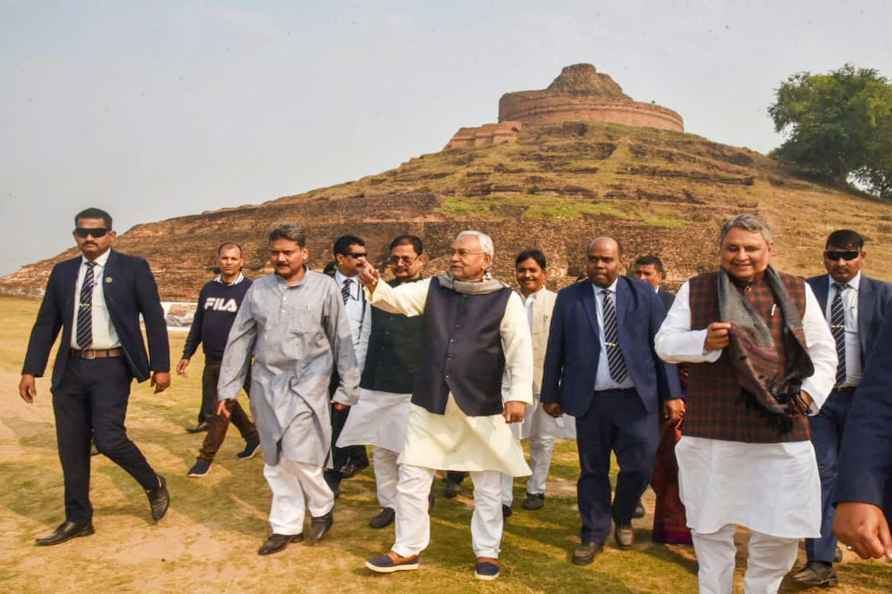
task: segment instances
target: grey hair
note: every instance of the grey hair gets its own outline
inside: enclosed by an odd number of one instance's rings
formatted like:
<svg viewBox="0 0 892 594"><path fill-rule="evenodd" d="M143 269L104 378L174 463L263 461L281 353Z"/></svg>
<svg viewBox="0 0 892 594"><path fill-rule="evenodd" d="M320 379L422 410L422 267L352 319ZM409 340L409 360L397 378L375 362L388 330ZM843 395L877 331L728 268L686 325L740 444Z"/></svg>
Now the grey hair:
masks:
<svg viewBox="0 0 892 594"><path fill-rule="evenodd" d="M281 239L283 239L295 242L302 248L306 246L306 235L302 227L296 224L283 224L275 227L271 230L268 237L268 241L271 242Z"/></svg>
<svg viewBox="0 0 892 594"><path fill-rule="evenodd" d="M766 242L772 242L773 236L770 226L757 216L752 214L745 213L737 215L725 222L722 226L718 243L722 244L728 233L735 228L754 233L760 233Z"/></svg>
<svg viewBox="0 0 892 594"><path fill-rule="evenodd" d="M464 237L474 237L478 240L481 250L492 258L494 258L494 245L490 236L482 232L475 230L463 230L456 237L456 242Z"/></svg>

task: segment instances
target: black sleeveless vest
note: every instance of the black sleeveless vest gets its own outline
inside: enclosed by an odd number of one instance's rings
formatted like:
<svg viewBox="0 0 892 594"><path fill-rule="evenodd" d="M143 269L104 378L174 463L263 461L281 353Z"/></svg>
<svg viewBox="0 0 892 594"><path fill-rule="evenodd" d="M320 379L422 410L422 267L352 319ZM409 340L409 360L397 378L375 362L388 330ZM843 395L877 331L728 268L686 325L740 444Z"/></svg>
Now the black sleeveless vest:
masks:
<svg viewBox="0 0 892 594"><path fill-rule="evenodd" d="M503 408L501 391L505 360L501 342L500 327L511 291L508 287L483 295L467 295L442 287L435 276L431 281L425 307L423 329L425 350L423 362L415 378L412 402L434 414L444 414L449 392L453 394L457 405L467 416L488 416L502 413Z"/></svg>

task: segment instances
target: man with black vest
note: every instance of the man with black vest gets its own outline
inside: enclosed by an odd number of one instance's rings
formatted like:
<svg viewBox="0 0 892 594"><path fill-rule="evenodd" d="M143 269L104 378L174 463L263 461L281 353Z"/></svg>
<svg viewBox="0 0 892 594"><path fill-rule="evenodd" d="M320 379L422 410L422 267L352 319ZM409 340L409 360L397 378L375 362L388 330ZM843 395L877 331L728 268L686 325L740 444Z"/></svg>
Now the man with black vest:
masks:
<svg viewBox="0 0 892 594"><path fill-rule="evenodd" d="M826 240L823 262L828 274L809 278L808 282L812 289L830 326L836 345L838 360L835 386L818 414L809 418L813 443L817 458L822 490L822 518L820 538L806 540L807 565L794 575L794 579L804 584L814 586L834 586L838 579L832 566L836 553L836 540L832 533L834 509L833 502L838 467L837 463L849 410L862 377L865 362L876 346L876 341L892 297L892 285L863 275L861 271L866 255L863 237L855 231L845 229L832 232Z"/></svg>
<svg viewBox="0 0 892 594"><path fill-rule="evenodd" d="M370 527L378 529L391 525L395 517L398 470L398 458L403 448L414 380L421 361L423 351L422 330L423 317L389 313L379 308L372 308L372 331L368 345L368 353L361 379L358 403L352 407L337 444L340 447L374 445L372 461L381 511L370 520ZM395 280L389 286L394 287L420 280L424 264L422 240L414 235L402 235L391 241L389 264Z"/></svg>
<svg viewBox="0 0 892 594"><path fill-rule="evenodd" d="M574 284L559 292L554 306L543 372L540 398L544 411L556 418L564 412L575 417L580 466L578 500L581 523L580 544L574 548L572 562L580 565L589 564L602 551L613 521L615 540L619 547L629 547L635 541L631 521L640 498L650 481L659 440L660 414L678 416L682 406L676 368L659 361L653 348L653 339L665 315L664 305L650 286L632 277L618 275L622 265L621 245L613 238L601 237L591 241L586 252L588 281ZM619 467L615 494L611 502L610 466L611 452L615 453Z"/></svg>
<svg viewBox="0 0 892 594"><path fill-rule="evenodd" d="M157 394L170 385L168 336L156 283L145 259L120 253L110 249L116 237L110 215L101 209L90 208L76 214L73 236L82 255L56 264L51 272L37 318L30 337L19 388L20 397L30 405L37 395L35 378L43 375L53 343L61 330L62 334L52 373L51 388L59 454L64 478L65 520L53 533L36 541L41 546L53 545L94 533L90 497L90 453L92 437L99 451L131 475L146 492L154 521L160 521L168 510L169 498L165 480L152 469L139 449L128 437L124 423L133 377L141 382L150 378ZM144 320L149 349L147 356L140 324L140 316Z"/></svg>
<svg viewBox="0 0 892 594"><path fill-rule="evenodd" d="M369 266L360 273L373 306L395 313L423 316L423 360L415 378L405 443L401 452L396 502L396 540L390 552L369 560L365 566L378 573L417 569L419 556L431 540L427 500L436 469L469 471L474 483L474 511L471 524L473 549L476 557L475 574L478 579L493 580L499 575L498 559L503 526L501 503L501 473L524 477L531 474L520 446L507 424L523 422L526 406L532 403L532 345L523 302L509 287L488 277L495 251L490 237L478 231L463 231L453 242L449 273L394 288L379 280L378 272Z"/></svg>
<svg viewBox="0 0 892 594"><path fill-rule="evenodd" d="M224 243L217 249L217 257L220 274L201 289L195 314L177 370L178 375L185 375L191 358L201 343L205 357L205 364L202 375L202 403L210 402L211 414L206 416L207 432L196 462L187 474L194 478L206 476L216 454L222 444L231 421L239 431L246 444L245 449L237 455L240 460L252 458L259 447L259 437L256 428L236 398L225 401L226 412L218 414L217 385L228 335L245 294L252 282L241 273L244 261L241 245L233 243ZM250 386L250 373L244 385L247 392Z"/></svg>
<svg viewBox="0 0 892 594"><path fill-rule="evenodd" d="M807 416L816 414L834 385L836 366L836 348L817 299L804 279L775 271L769 264L773 250L771 229L754 215L742 214L724 223L719 236L720 270L696 276L683 284L655 340L656 351L664 361L689 364L684 434L676 446L681 496L697 557L700 593L732 594L736 551L734 539L737 524L750 530L744 591L773 594L796 560L799 539L820 535L821 499L819 476Z"/></svg>

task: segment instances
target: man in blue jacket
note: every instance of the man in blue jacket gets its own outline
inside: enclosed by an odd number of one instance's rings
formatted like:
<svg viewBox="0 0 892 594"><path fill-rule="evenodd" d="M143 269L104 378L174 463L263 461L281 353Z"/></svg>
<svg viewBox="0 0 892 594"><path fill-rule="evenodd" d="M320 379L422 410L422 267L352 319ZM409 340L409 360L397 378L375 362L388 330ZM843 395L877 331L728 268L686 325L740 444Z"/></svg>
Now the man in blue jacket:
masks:
<svg viewBox="0 0 892 594"><path fill-rule="evenodd" d="M814 586L834 586L838 579L832 565L836 554L836 540L832 533L834 489L838 472L839 449L847 426L847 418L863 373L864 363L877 347L877 337L892 299L892 285L863 275L862 270L866 257L863 237L854 230L844 229L831 232L826 241L823 261L827 274L809 278L809 283L831 328L836 344L838 363L835 387L817 415L809 417L812 439L818 463L822 495L822 518L820 539L806 539L807 564L793 576L803 584Z"/></svg>
<svg viewBox="0 0 892 594"><path fill-rule="evenodd" d="M62 336L53 368L51 387L59 453L63 470L65 498L65 521L51 534L36 541L41 546L60 544L72 538L94 534L89 494L91 435L99 451L128 472L146 490L153 519L158 522L166 513L169 503L165 480L153 470L137 447L127 436L124 422L132 379L142 382L150 378L157 394L170 385L167 329L155 281L146 260L110 250L115 238L111 215L99 209L89 208L76 215L73 236L83 256L58 263L51 272L41 306L31 334L19 388L19 395L30 405L37 395L35 378L43 375L53 343L61 330ZM150 357L146 352L140 326L140 314L145 321Z"/></svg>
<svg viewBox="0 0 892 594"><path fill-rule="evenodd" d="M617 544L624 548L634 543L631 521L637 503L650 481L659 440L660 413L677 420L682 413L681 391L675 367L661 362L654 350L654 338L666 313L661 300L650 285L631 277L619 276L622 255L619 243L612 238L602 237L592 241L587 252L587 281L577 283L560 291L554 309L544 368L541 397L544 410L554 416L566 413L575 417L581 473L578 483L578 501L581 519L581 543L574 549L573 562L580 565L589 564L602 549L613 519ZM611 451L615 452L620 469L612 505L609 475Z"/></svg>

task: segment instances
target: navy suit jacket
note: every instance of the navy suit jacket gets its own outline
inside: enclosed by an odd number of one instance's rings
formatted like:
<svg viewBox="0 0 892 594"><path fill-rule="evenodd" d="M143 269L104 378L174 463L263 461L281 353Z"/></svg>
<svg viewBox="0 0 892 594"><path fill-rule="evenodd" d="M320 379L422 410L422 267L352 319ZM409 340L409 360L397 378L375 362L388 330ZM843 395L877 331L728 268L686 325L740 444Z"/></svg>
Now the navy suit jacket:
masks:
<svg viewBox="0 0 892 594"><path fill-rule="evenodd" d="M870 278L862 274L858 294L858 330L861 347L862 368L872 352L887 313L892 307L892 284ZM830 276L826 274L809 278L807 280L820 304L822 313L826 318L828 296L832 280Z"/></svg>
<svg viewBox="0 0 892 594"><path fill-rule="evenodd" d="M663 303L666 312L668 312L674 302L675 297L674 293L669 292L661 288L657 293Z"/></svg>
<svg viewBox="0 0 892 594"><path fill-rule="evenodd" d="M132 374L139 382L148 379L151 371L169 372L169 350L167 330L156 284L147 262L142 258L111 251L104 270L103 292L110 317L121 344L127 364ZM51 272L41 306L29 340L27 353L22 372L41 377L44 373L51 348L61 328L62 336L52 373L52 388L56 389L61 383L69 356L72 330L74 323L74 304L77 279L83 257L78 257L55 264ZM147 356L139 321L140 313L145 321L151 359Z"/></svg>
<svg viewBox="0 0 892 594"><path fill-rule="evenodd" d="M836 502L858 502L869 503L883 508L888 519L892 522L892 316L887 316L876 341L876 348L870 352L865 368L865 374L853 397L853 401L847 417L838 465L839 473L834 489Z"/></svg>
<svg viewBox="0 0 892 594"><path fill-rule="evenodd" d="M540 400L544 403L558 402L563 411L575 417L585 416L593 400L597 366L601 348L595 298L591 282L584 281L562 289L558 294L553 312L544 366ZM619 277L616 290L616 305L619 341L627 369L645 409L650 413L658 410L661 402L682 396L675 366L663 362L655 353L654 338L666 314L662 300L650 285L632 277Z"/></svg>

